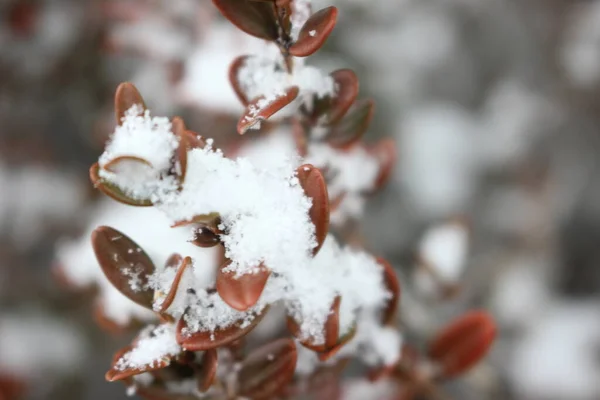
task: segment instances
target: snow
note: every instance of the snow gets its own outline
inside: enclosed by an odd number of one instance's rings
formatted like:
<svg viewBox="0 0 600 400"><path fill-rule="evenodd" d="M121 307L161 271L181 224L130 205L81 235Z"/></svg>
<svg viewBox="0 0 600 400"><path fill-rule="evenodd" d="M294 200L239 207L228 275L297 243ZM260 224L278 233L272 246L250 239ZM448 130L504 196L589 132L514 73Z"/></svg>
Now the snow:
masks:
<svg viewBox="0 0 600 400"><path fill-rule="evenodd" d="M299 86L299 93L297 99L278 113L278 117L288 116L293 114L302 103L311 104L313 96L320 98L331 95L335 92L335 85L333 79L316 67L305 65L305 58L293 58L293 70L291 74L287 72L279 51L275 47L274 51L264 52L260 55L256 55L248 57L238 71L238 79L242 90L248 99L253 99L260 96L270 97L284 91L291 86Z"/></svg>
<svg viewBox="0 0 600 400"><path fill-rule="evenodd" d="M467 227L462 223L458 221L453 221L442 224L433 227L426 232L421 241L419 247L419 253L422 260L435 270L436 274L445 282L456 282L460 277L466 262L469 235Z"/></svg>

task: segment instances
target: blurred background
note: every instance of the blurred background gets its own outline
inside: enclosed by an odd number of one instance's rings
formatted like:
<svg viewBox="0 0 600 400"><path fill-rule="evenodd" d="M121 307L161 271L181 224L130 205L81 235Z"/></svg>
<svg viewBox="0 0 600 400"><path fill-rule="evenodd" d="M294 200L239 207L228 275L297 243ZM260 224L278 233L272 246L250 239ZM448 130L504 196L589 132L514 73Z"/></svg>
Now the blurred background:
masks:
<svg viewBox="0 0 600 400"><path fill-rule="evenodd" d="M402 317L407 339L417 344L447 320L470 308L488 308L499 322L499 337L489 358L467 376L446 386L452 399L600 400L600 178L600 4L596 0L335 0L340 12L337 26L324 49L308 61L328 71L344 67L355 69L361 81L361 97L373 97L378 107L366 141L393 136L400 154L392 181L384 191L371 198L359 228L367 249L389 259L399 271L403 288ZM238 55L250 53L256 42L222 19L209 0L1 0L0 13L0 400L19 394L26 399L126 399L124 386L103 381L114 351L132 337L122 329L129 321L111 321L108 289L103 288L88 240L91 229L100 224L125 224L145 236L151 251L171 253L159 239L162 226L150 227L146 216L103 199L89 183L88 171L114 126L113 93L119 81L133 81L157 115L182 115L190 128L226 147L236 141L235 123L242 109L227 81L227 66ZM461 244L454 275L445 277L444 287L455 289L451 300L432 294L422 279L418 259L424 251L426 238L458 217L468 225L468 244ZM315 9L332 3L318 0ZM145 315L130 313L142 321Z"/></svg>

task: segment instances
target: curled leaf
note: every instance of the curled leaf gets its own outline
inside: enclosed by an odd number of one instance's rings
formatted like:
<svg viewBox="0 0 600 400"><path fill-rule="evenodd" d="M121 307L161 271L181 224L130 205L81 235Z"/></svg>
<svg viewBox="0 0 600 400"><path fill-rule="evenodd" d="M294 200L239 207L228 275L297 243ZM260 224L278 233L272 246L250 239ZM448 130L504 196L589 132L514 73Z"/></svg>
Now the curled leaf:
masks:
<svg viewBox="0 0 600 400"><path fill-rule="evenodd" d="M326 238L329 228L329 220L330 216L329 203L329 199L325 180L319 169L309 164L304 164L297 168L297 176L306 196L312 199L312 205L309 212L310 218L315 227L315 234L317 245L313 250L313 255L317 254Z"/></svg>
<svg viewBox="0 0 600 400"><path fill-rule="evenodd" d="M487 312L478 310L466 313L440 330L430 343L428 351L428 357L440 364L442 376L447 378L462 374L479 362L487 353L495 338L497 329L494 320Z"/></svg>
<svg viewBox="0 0 600 400"><path fill-rule="evenodd" d="M119 85L115 93L115 114L117 122L120 125L125 115L125 112L135 105L140 105L145 111L146 107L144 101L141 95L137 89L132 83L128 82L124 82Z"/></svg>
<svg viewBox="0 0 600 400"><path fill-rule="evenodd" d="M210 349L205 351L203 355L201 367L197 373L198 385L198 390L202 393L207 392L213 383L216 376L218 364L218 354L216 349Z"/></svg>
<svg viewBox="0 0 600 400"><path fill-rule="evenodd" d="M338 339L335 345L324 352L319 353L318 357L320 361L324 362L328 360L334 356L340 351L343 346L353 339L356 333L356 323L348 332Z"/></svg>
<svg viewBox="0 0 600 400"><path fill-rule="evenodd" d="M374 186L375 190L382 188L389 180L396 162L397 156L396 146L394 140L390 138L384 138L368 149L369 153L376 157L379 162L379 171Z"/></svg>
<svg viewBox="0 0 600 400"><path fill-rule="evenodd" d="M281 93L274 94L267 97L263 96L257 97L248 104L244 113L239 120L237 126L238 133L243 134L249 129L272 116L274 114L295 100L299 92L298 86L293 86L288 88Z"/></svg>
<svg viewBox="0 0 600 400"><path fill-rule="evenodd" d="M177 272L173 281L170 289L160 304L158 311L158 313L162 314L166 312L173 302L177 293L183 276L187 269L193 265L191 257L186 257L174 268L177 268ZM175 262L182 257L178 255L173 255L168 262L167 267L172 266L169 262ZM155 301L156 304L156 298Z"/></svg>
<svg viewBox="0 0 600 400"><path fill-rule="evenodd" d="M244 311L255 305L263 291L270 275L271 271L262 264L258 267L256 272L248 273L238 276L233 271L225 271L231 263L230 259L218 268L216 283L216 287L220 296L228 305L237 310Z"/></svg>
<svg viewBox="0 0 600 400"><path fill-rule="evenodd" d="M132 166L139 168L152 168L152 165L148 161L138 157L134 156L119 156L106 163L103 168L108 171L114 173L118 173L123 169L127 170L131 170Z"/></svg>
<svg viewBox="0 0 600 400"><path fill-rule="evenodd" d="M321 47L329 36L337 21L337 16L338 12L336 7L330 6L319 11L310 16L310 17L302 27L296 42L290 46L289 51L290 54L297 57L305 57L311 55Z"/></svg>
<svg viewBox="0 0 600 400"><path fill-rule="evenodd" d="M241 67L245 65L246 62L250 56L244 55L236 58L230 65L228 75L230 83L236 95L240 101L244 106L248 105L250 101L243 90L239 81L239 72Z"/></svg>
<svg viewBox="0 0 600 400"><path fill-rule="evenodd" d="M241 30L251 35L262 39L275 41L279 36L277 18L272 2L262 2L243 0L213 0L213 2L223 15Z"/></svg>
<svg viewBox="0 0 600 400"><path fill-rule="evenodd" d="M393 268L384 258L377 258L377 263L381 265L383 269L385 283L386 289L391 293L391 297L387 302L386 306L383 311L382 318L382 323L385 325L390 325L394 323L398 306L400 294L400 284Z"/></svg>
<svg viewBox="0 0 600 400"><path fill-rule="evenodd" d="M335 124L339 122L342 117L346 114L355 101L359 91L359 83L356 75L351 69L342 69L334 71L330 74L334 81L336 86L336 93L332 100L328 116L328 120L329 124Z"/></svg>
<svg viewBox="0 0 600 400"><path fill-rule="evenodd" d="M189 334L185 318L181 318L177 325L177 341L185 350L192 351L204 351L230 344L241 338L254 329L268 311L268 308L264 308L261 313L255 315L253 320L249 323L243 323L246 321L239 321L233 325L223 329L218 329L213 332L209 331L201 331Z"/></svg>
<svg viewBox="0 0 600 400"><path fill-rule="evenodd" d="M324 343L320 344L315 344L308 340L300 340L300 342L303 346L320 353L326 352L330 350L339 343L339 309L341 301L341 297L337 295L333 302L327 319L325 322L323 329L324 339ZM293 336L297 338L301 337L300 327L293 317L287 317L287 323L288 329Z"/></svg>
<svg viewBox="0 0 600 400"><path fill-rule="evenodd" d="M238 376L239 387L238 394L243 397L257 400L264 399L270 399L281 393L292 379L294 374L297 360L297 352L295 344L292 339L279 339L250 353L241 364Z"/></svg>
<svg viewBox="0 0 600 400"><path fill-rule="evenodd" d="M134 241L122 233L112 228L105 226L101 226L92 232L92 245L97 259L104 273L113 286L132 301L145 307L151 308L154 294L148 286L148 276L152 274L155 268L151 259Z"/></svg>
<svg viewBox="0 0 600 400"><path fill-rule="evenodd" d="M108 196L120 202L128 205L145 207L154 206L150 199L140 199L134 198L128 195L117 186L103 179L99 176L99 164L95 162L89 170L90 179L95 187Z"/></svg>
<svg viewBox="0 0 600 400"><path fill-rule="evenodd" d="M339 123L332 127L330 134L326 138L327 142L332 146L338 148L347 148L361 139L368 127L373 116L374 108L374 102L369 99L363 101L357 102L353 108L345 116Z"/></svg>

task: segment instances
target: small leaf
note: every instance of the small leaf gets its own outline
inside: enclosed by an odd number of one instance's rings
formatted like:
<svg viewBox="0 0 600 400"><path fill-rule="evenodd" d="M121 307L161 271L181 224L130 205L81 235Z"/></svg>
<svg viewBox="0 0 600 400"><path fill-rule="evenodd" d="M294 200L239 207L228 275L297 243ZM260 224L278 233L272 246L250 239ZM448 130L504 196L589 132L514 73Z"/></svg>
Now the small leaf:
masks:
<svg viewBox="0 0 600 400"><path fill-rule="evenodd" d="M171 226L172 228L186 226L192 224L201 224L206 226L211 227L212 230L216 230L220 220L220 216L218 212L214 212L207 214L201 214L193 216L191 219L181 220L176 222Z"/></svg>
<svg viewBox="0 0 600 400"><path fill-rule="evenodd" d="M297 168L297 176L306 196L312 199L312 205L310 209L309 214L311 221L315 226L315 234L317 245L313 250L313 255L317 254L326 238L328 232L330 212L329 207L329 199L325 180L319 169L309 164L305 164Z"/></svg>
<svg viewBox="0 0 600 400"><path fill-rule="evenodd" d="M304 346L316 352L322 353L328 351L338 344L339 340L339 309L341 301L341 297L337 295L333 302L327 319L325 322L323 329L324 339L324 343L320 344L315 344L308 340L300 340L300 343ZM300 327L293 317L287 317L287 325L288 329L293 336L297 338L301 337Z"/></svg>
<svg viewBox="0 0 600 400"><path fill-rule="evenodd" d="M216 287L219 294L223 301L233 308L240 311L244 311L254 306L260 297L264 289L271 272L268 268L261 264L258 268L258 271L237 276L235 272L224 270L232 263L228 259L218 270L216 281Z"/></svg>
<svg viewBox="0 0 600 400"><path fill-rule="evenodd" d="M247 325L240 321L233 325L224 329L218 329L213 332L207 331L201 331L189 334L187 331L187 324L183 316L179 321L177 327L177 341L185 350L192 351L204 351L226 345L236 341L244 336L254 329L268 311L268 306L259 314L255 315L254 319ZM243 324L246 326L242 327Z"/></svg>
<svg viewBox="0 0 600 400"><path fill-rule="evenodd" d="M250 101L243 90L239 81L239 72L241 67L245 65L246 61L250 58L250 56L244 55L236 58L230 65L228 75L230 83L236 95L242 104L246 107Z"/></svg>
<svg viewBox="0 0 600 400"><path fill-rule="evenodd" d="M300 157L306 157L308 149L308 139L306 131L302 123L299 119L295 118L292 121L292 135L296 145L297 152Z"/></svg>
<svg viewBox="0 0 600 400"><path fill-rule="evenodd" d="M215 5L226 18L241 30L251 35L262 39L274 41L279 37L277 19L273 4L268 2L258 2L246 0L212 0Z"/></svg>
<svg viewBox="0 0 600 400"><path fill-rule="evenodd" d="M267 119L295 100L299 92L298 86L293 86L288 88L282 93L268 98L264 96L260 96L251 101L246 108L244 113L239 120L237 126L238 133L243 134L257 124Z"/></svg>
<svg viewBox="0 0 600 400"><path fill-rule="evenodd" d="M153 300L153 290L148 288L148 276L154 272L155 268L151 259L135 242L121 232L106 226L101 226L92 232L92 245L97 259L104 273L113 286L132 301L147 308L151 308Z"/></svg>
<svg viewBox="0 0 600 400"><path fill-rule="evenodd" d="M184 182L187 170L187 155L188 149L187 136L185 136L186 129L184 121L179 117L173 117L171 122L172 130L173 134L178 138L179 142L178 147L175 153L176 165L178 164L178 171L172 171L179 177L179 181L182 183Z"/></svg>
<svg viewBox="0 0 600 400"><path fill-rule="evenodd" d="M169 291L160 305L160 307L157 312L161 314L166 312L173 302L178 291L181 280L184 274L189 267L193 265L191 257L185 257L178 266L174 266L177 268L177 272L172 283ZM167 261L174 262L182 257L177 254L173 256ZM167 268L168 268L173 264L168 263Z"/></svg>
<svg viewBox="0 0 600 400"><path fill-rule="evenodd" d="M127 110L128 110L135 105L140 105L145 111L146 107L144 101L141 95L137 89L131 82L125 82L120 84L117 88L115 95L115 113L117 124L121 125L123 119Z"/></svg>
<svg viewBox="0 0 600 400"><path fill-rule="evenodd" d="M113 356L112 367L105 375L105 379L110 382L121 380L125 380L132 377L143 373L162 369L168 366L176 355L167 355L159 360L155 360L152 364L147 364L143 366L134 368L130 367L124 368L118 368L119 361L128 353L135 348L135 339L133 344L125 347L121 349Z"/></svg>
<svg viewBox="0 0 600 400"><path fill-rule="evenodd" d="M336 7L330 6L315 13L308 19L301 29L297 40L289 49L290 54L297 57L305 57L311 55L321 47L327 39L335 26L338 12Z"/></svg>
<svg viewBox="0 0 600 400"><path fill-rule="evenodd" d="M131 169L131 165L135 165L140 168L152 168L151 163L141 158L134 156L120 156L113 159L104 165L103 169L110 172L115 173L119 173L125 165L125 169Z"/></svg>
<svg viewBox="0 0 600 400"><path fill-rule="evenodd" d="M332 127L330 134L326 138L327 142L332 146L338 148L347 148L360 140L368 128L374 112L374 103L371 99L363 101L357 102L354 106L338 124Z"/></svg>
<svg viewBox="0 0 600 400"><path fill-rule="evenodd" d="M318 357L321 362L327 361L334 356L340 351L343 346L353 339L356 333L356 325L354 325L348 332L338 339L335 345L324 352L319 353Z"/></svg>
<svg viewBox="0 0 600 400"><path fill-rule="evenodd" d="M89 172L91 181L95 187L108 196L120 202L128 205L144 207L154 206L150 199L138 199L131 197L124 192L117 186L103 179L99 175L100 168L98 163L94 163Z"/></svg>
<svg viewBox="0 0 600 400"><path fill-rule="evenodd" d="M333 97L328 115L328 123L333 125L339 122L342 117L346 114L355 101L359 91L359 83L356 75L351 69L342 69L334 71L330 75L334 80L336 87L336 92L335 97Z"/></svg>
<svg viewBox="0 0 600 400"><path fill-rule="evenodd" d="M384 138L368 149L369 153L378 159L379 165L379 171L374 186L375 190L382 188L389 180L396 162L397 157L396 146L394 140L390 138Z"/></svg>
<svg viewBox="0 0 600 400"><path fill-rule="evenodd" d="M207 392L213 383L216 376L218 364L218 354L216 349L210 349L205 351L203 355L201 367L197 373L198 385L198 390L202 393Z"/></svg>
<svg viewBox="0 0 600 400"><path fill-rule="evenodd" d="M292 339L280 339L261 347L249 354L242 363L238 376L239 387L238 395L246 398L250 398L255 400L270 399L281 393L292 379L294 374L297 360L297 352L295 344Z"/></svg>
<svg viewBox="0 0 600 400"><path fill-rule="evenodd" d="M386 288L392 296L387 302L382 314L382 324L387 325L392 325L395 319L400 296L400 284L393 268L384 258L377 258L377 263L382 266L384 279Z"/></svg>
<svg viewBox="0 0 600 400"><path fill-rule="evenodd" d="M497 329L493 319L486 311L471 311L458 318L440 330L430 343L428 353L430 358L440 364L442 375L447 378L462 374L479 362L488 352L495 338Z"/></svg>

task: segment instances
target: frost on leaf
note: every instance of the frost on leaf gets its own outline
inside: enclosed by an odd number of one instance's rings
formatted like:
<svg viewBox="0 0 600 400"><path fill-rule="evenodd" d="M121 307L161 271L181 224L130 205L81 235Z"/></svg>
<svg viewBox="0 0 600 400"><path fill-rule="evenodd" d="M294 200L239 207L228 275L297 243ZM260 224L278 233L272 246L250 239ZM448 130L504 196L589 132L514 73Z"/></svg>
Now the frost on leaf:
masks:
<svg viewBox="0 0 600 400"><path fill-rule="evenodd" d="M266 120L273 115L294 101L298 95L299 89L296 85L279 92L275 92L265 96L261 96L250 102L246 108L245 112L240 119L237 126L237 129L240 134L244 134L249 129L259 129L261 122Z"/></svg>

